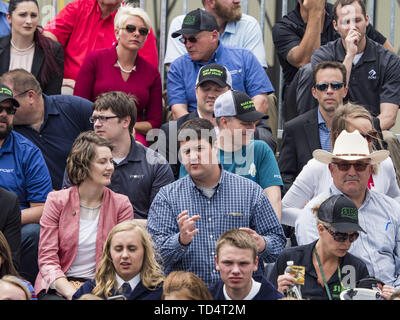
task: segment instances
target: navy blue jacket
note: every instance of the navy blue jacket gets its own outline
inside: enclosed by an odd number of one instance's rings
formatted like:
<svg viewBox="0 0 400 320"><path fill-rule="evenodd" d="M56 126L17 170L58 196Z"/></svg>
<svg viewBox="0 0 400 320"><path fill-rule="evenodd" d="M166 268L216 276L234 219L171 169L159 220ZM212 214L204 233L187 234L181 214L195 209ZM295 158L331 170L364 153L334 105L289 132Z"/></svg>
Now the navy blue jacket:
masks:
<svg viewBox="0 0 400 320"><path fill-rule="evenodd" d="M254 276L254 280L261 283L261 287L257 295L251 300L276 300L284 297L274 286L273 286L271 282L267 280L264 276ZM226 300L223 291L224 284L221 280L212 287L209 290L215 300Z"/></svg>

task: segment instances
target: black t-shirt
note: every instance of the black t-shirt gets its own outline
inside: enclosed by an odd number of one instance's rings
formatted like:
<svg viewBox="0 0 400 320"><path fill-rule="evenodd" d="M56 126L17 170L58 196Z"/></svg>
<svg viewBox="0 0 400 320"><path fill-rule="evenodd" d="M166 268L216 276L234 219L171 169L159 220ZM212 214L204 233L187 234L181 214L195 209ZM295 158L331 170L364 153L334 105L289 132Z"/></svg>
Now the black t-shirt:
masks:
<svg viewBox="0 0 400 320"><path fill-rule="evenodd" d="M277 279L279 275L283 274L287 265L287 261L293 261L293 265L305 266L305 283L301 287L301 294L304 299L317 300L328 300L328 295L324 286L321 286L317 281L318 277L312 261L313 254L313 250L317 241L306 245L288 248L283 251L279 256L270 275L269 279L272 284L277 287ZM341 260L340 265L342 284L346 286L346 281L349 274L349 266L354 267L355 275L354 284L359 280L369 276L368 270L364 262L348 252ZM333 300L339 300L341 291L344 290L338 276L338 272L335 272L328 281L327 279L328 284Z"/></svg>
<svg viewBox="0 0 400 320"><path fill-rule="evenodd" d="M303 20L300 13L300 5L297 4L296 8L290 12L274 25L272 32L274 43L282 69L284 78L284 87L288 85L292 80L298 69L290 64L287 60L287 54L292 48L299 45L305 33L306 28L306 24ZM321 46L329 42L341 38L334 28L332 23L333 19L333 5L328 3L327 2L325 10L325 20L323 30L321 34ZM367 36L373 40L381 44L385 43L386 38L369 24L367 28Z"/></svg>

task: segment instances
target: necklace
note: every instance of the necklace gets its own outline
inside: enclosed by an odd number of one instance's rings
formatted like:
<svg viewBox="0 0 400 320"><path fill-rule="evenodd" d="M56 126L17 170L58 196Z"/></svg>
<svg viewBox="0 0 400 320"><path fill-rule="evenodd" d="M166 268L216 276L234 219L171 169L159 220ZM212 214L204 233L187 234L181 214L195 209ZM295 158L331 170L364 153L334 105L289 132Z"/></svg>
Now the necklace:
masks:
<svg viewBox="0 0 400 320"><path fill-rule="evenodd" d="M128 74L132 72L132 71L136 71L136 65L134 66L133 67L131 70L125 70L121 65L118 59L117 62L117 63L121 71L125 73L129 73Z"/></svg>
<svg viewBox="0 0 400 320"><path fill-rule="evenodd" d="M27 48L21 49L17 47L16 46L13 42L14 41L10 40L11 46L18 52L25 52L31 49L35 44L34 42L29 46Z"/></svg>

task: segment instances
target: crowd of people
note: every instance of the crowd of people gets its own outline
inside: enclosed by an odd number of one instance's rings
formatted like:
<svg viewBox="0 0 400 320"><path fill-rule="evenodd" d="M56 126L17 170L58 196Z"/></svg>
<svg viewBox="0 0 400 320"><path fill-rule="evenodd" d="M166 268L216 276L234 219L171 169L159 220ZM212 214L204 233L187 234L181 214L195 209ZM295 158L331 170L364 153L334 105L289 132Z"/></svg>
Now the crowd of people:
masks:
<svg viewBox="0 0 400 320"><path fill-rule="evenodd" d="M255 18L242 13L240 0L202 0L203 7L174 18L170 23L164 64L167 69L166 92L163 96L155 36L148 12L119 0L73 0L43 28L39 24L38 0L12 0L0 5L0 207L0 300L269 300L288 299L335 300L355 297L357 288L372 291L376 299L398 299L400 288L400 142L392 131L400 103L400 59L387 39L371 25L363 0L337 0L333 6L325 0L298 0L296 7L273 26L273 44L264 44L260 25ZM274 87L269 78L264 46L275 46L284 77L282 110L285 119L282 141L277 140L277 107Z"/></svg>

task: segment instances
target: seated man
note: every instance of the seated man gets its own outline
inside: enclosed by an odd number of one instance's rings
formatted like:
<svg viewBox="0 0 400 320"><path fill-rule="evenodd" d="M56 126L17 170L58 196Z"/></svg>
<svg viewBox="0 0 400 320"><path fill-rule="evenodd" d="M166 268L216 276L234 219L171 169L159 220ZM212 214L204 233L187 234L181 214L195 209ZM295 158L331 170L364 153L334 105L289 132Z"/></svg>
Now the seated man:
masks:
<svg viewBox="0 0 400 320"><path fill-rule="evenodd" d="M327 151L331 151L330 138L330 131L333 115L338 106L343 104L343 99L346 95L348 90L346 86L346 69L340 62L322 62L315 66L313 72L313 83L312 94L318 101L318 107L311 110L285 123L281 148L278 161L279 167L284 185L284 194L288 191L296 178L303 168L312 157L312 152L316 149L322 148Z"/></svg>
<svg viewBox="0 0 400 320"><path fill-rule="evenodd" d="M93 106L93 114L90 120L93 124L95 132L100 136L111 142L114 146L112 153L114 165L114 172L111 178L111 183L108 187L115 192L127 195L134 209L134 215L135 219L147 219L148 211L153 200L160 188L174 181L172 171L165 158L156 152L136 142L134 138L134 128L137 112L135 103L132 97L122 92L108 92L98 96ZM64 183L64 187L69 185L65 176Z"/></svg>
<svg viewBox="0 0 400 320"><path fill-rule="evenodd" d="M351 133L343 130L337 138L332 152L321 150L315 150L313 154L314 158L321 162L329 165L329 169L332 176L333 182L328 192L321 193L308 203L297 219L295 225L297 241L299 245L307 244L316 240L318 236L315 220L310 209L331 195L343 194L353 201L358 210L359 225L367 233L361 233L358 240L354 242L349 252L363 261L367 266L370 275L382 281L387 285L396 287L400 286L400 279L398 275L400 271L400 263L399 259L400 253L399 241L400 237L400 219L398 214L400 206L395 200L381 193L368 189L368 184L373 170L373 166L385 160L390 153L384 149L370 153L367 140L356 130Z"/></svg>
<svg viewBox="0 0 400 320"><path fill-rule="evenodd" d="M221 65L212 63L204 66L200 69L197 77L195 90L197 105L197 110L189 113L181 117L176 120L172 120L166 123L161 126L162 136L158 135L158 139L156 147L159 152L166 157L170 164L174 173L176 180L179 176L179 172L181 163L178 156L179 150L178 135L178 131L182 124L188 120L194 118L205 118L212 122L217 133L219 132L214 113L214 104L216 99L222 94L231 89L232 85L232 77L227 68ZM266 126L263 122L259 122L255 129L254 140L263 140L270 146L275 154L276 149L276 142L272 136L270 128Z"/></svg>
<svg viewBox="0 0 400 320"><path fill-rule="evenodd" d="M0 186L14 193L18 196L21 213L21 263L20 272L21 276L30 282L34 283L38 270L37 257L38 259L38 247L40 228L39 222L48 193L52 190L52 185L50 175L44 159L38 147L33 144L32 142L13 130L13 120L16 110L19 106L18 101L14 99L12 91L6 86L0 83Z"/></svg>
<svg viewBox="0 0 400 320"><path fill-rule="evenodd" d="M253 278L253 272L257 271L259 262L257 250L257 244L253 237L248 232L238 229L232 229L221 235L216 244L216 253L215 258L216 268L219 272L221 280L214 285L215 286L209 289L215 300L275 300L283 297L271 283L263 276Z"/></svg>
<svg viewBox="0 0 400 320"><path fill-rule="evenodd" d="M281 186L283 185L277 163L274 154L269 146L265 142L257 140L251 140L255 130L255 123L266 116L266 115L255 110L254 104L250 97L244 93L237 91L227 91L216 99L214 108L214 112L219 130L218 141L218 153L219 163L223 166L224 170L241 175L255 182L261 186L268 198L279 220L281 216ZM181 166L180 178L187 174L185 166Z"/></svg>
<svg viewBox="0 0 400 320"><path fill-rule="evenodd" d="M0 81L7 85L14 92L14 96L20 105L14 117L14 130L27 138L40 148L50 173L54 190L59 190L62 186L63 176L67 158L73 143L79 134L85 131L92 130L93 127L89 120L92 113L93 103L87 100L79 97L67 95L54 95L48 96L42 93L39 83L33 75L25 70L21 69L14 69L4 74L0 77Z"/></svg>
<svg viewBox="0 0 400 320"><path fill-rule="evenodd" d="M196 274L209 286L221 279L215 267L216 240L226 231L235 228L242 228L252 235L256 241L260 262L256 274L263 274L264 262L274 262L277 256L284 248L286 241L282 228L263 189L254 182L235 174L226 171L218 164L217 150L215 142L216 138L213 125L207 119L191 119L182 126L178 136L181 144L180 151L185 168L189 174L185 177L160 189L151 206L148 217L147 228L155 242L164 262L166 275L175 270L191 271Z"/></svg>
<svg viewBox="0 0 400 320"><path fill-rule="evenodd" d="M185 44L188 53L180 57L173 62L167 76L167 85L168 103L172 112L174 120L190 112L195 111L197 107L196 99L194 90L197 76L201 67L207 64L216 63L223 65L229 70L232 76L232 88L247 93L253 100L256 106L257 110L266 114L268 113L268 94L275 91L266 73L252 52L248 50L240 48L225 47L219 40L218 26L214 17L207 12L201 9L197 9L188 13L183 21L181 29L176 31L171 36L175 38L181 36L181 39Z"/></svg>

